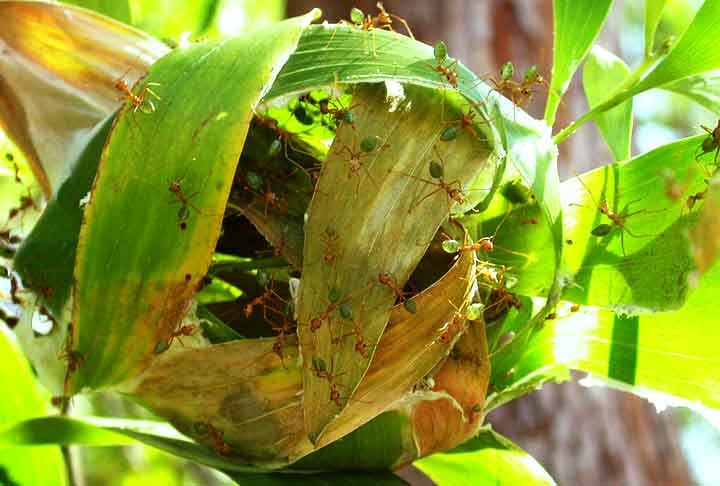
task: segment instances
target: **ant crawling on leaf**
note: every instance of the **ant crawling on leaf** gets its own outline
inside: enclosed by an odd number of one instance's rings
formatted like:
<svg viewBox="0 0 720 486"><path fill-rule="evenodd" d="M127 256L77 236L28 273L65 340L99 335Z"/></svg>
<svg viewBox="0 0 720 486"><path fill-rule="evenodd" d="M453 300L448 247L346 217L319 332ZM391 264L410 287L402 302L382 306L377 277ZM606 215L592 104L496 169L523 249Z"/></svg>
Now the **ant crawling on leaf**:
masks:
<svg viewBox="0 0 720 486"><path fill-rule="evenodd" d="M620 232L621 248L624 256L626 256L624 241L624 234L626 233L632 237L637 238L649 238L657 235L649 235L635 233L628 228L626 224L628 219L633 216L643 213L658 213L666 210L649 211L645 208L631 212L629 210L631 205L641 201L644 198L639 198L628 202L622 210L618 213L611 209L606 199L601 200L599 204L588 187L578 175L579 181L589 194L598 211L609 219L611 223L601 223L590 231L592 235L598 237L603 237L609 235L616 227Z"/></svg>
<svg viewBox="0 0 720 486"><path fill-rule="evenodd" d="M341 19L340 23L347 24L366 31L370 31L376 29L384 29L390 31L394 31L392 24L393 20L396 20L404 26L410 38L415 38L406 20L394 14L387 12L384 7L382 2L377 2L376 5L379 11L376 16L366 15L363 11L358 8L352 8L350 12L350 22Z"/></svg>
<svg viewBox="0 0 720 486"><path fill-rule="evenodd" d="M523 107L527 105L533 98L536 91L535 86L543 86L547 89L549 88L548 83L540 73L534 64L525 71L522 82L518 82L513 79L515 70L512 62L508 61L500 68L500 79L489 78L496 90L511 100L516 106Z"/></svg>
<svg viewBox="0 0 720 486"><path fill-rule="evenodd" d="M442 75L453 88L457 88L458 84L459 76L455 68L458 62L456 59L448 65L444 64L448 60L447 47L443 41L439 41L434 47L434 55L437 65L427 64L432 70Z"/></svg>
<svg viewBox="0 0 720 486"><path fill-rule="evenodd" d="M715 151L713 162L717 163L718 156L720 153L720 120L718 120L717 126L712 130L702 124L700 127L710 135L704 139L701 146L699 148L700 154L696 153L696 160L702 155L710 152Z"/></svg>
<svg viewBox="0 0 720 486"><path fill-rule="evenodd" d="M436 149L436 155L440 161L431 160L429 163L429 172L432 180L408 174L404 174L407 176L437 187L437 188L424 196L416 203L411 206L408 212L410 212L421 203L441 191L447 192L448 207L448 211L451 212L452 203L465 204L465 198L461 188L461 184L459 180L448 182L444 179L444 163Z"/></svg>
<svg viewBox="0 0 720 486"><path fill-rule="evenodd" d="M133 112L140 111L147 114L154 112L156 108L152 100L145 96L149 94L158 100L162 99L149 86L159 86L159 83L149 82L144 86L139 95L135 95L124 78L128 71L128 69L122 77L115 82L114 87L119 91L123 93L133 106ZM146 104L150 109L143 108Z"/></svg>

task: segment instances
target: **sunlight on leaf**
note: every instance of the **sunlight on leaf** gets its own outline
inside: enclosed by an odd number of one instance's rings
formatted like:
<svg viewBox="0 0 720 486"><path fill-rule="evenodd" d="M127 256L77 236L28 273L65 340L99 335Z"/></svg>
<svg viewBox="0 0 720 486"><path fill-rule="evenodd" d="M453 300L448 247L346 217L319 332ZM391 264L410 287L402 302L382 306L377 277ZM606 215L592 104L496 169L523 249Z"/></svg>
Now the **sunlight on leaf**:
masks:
<svg viewBox="0 0 720 486"><path fill-rule="evenodd" d="M592 108L606 99L607 95L629 75L630 71L624 62L612 53L599 46L594 46L591 50L583 69L583 84L589 107ZM616 161L624 160L630 158L631 151L632 115L633 100L631 99L595 117L595 122Z"/></svg>
<svg viewBox="0 0 720 486"><path fill-rule="evenodd" d="M612 0L595 0L588 2L573 0L555 0L553 4L554 14L554 42L552 75L545 112L545 120L550 125L554 124L556 112L559 106L561 97L567 90L572 77L597 37L608 14Z"/></svg>

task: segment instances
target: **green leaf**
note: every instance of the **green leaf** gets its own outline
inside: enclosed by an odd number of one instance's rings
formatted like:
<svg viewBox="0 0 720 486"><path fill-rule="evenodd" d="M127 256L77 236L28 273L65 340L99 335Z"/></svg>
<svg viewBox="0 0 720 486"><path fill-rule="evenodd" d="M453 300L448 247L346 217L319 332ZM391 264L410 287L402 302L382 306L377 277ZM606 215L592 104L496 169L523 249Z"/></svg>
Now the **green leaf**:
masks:
<svg viewBox="0 0 720 486"><path fill-rule="evenodd" d="M560 103L560 99L567 89L572 77L597 37L609 11L612 1L608 0L581 1L573 0L555 0L553 4L554 14L554 43L552 77L545 112L545 120L550 125L554 125L555 115Z"/></svg>
<svg viewBox="0 0 720 486"><path fill-rule="evenodd" d="M166 423L139 420L86 417L46 416L17 423L0 433L0 446L32 446L46 444L101 446L124 445L138 441L177 456L222 470L255 473L263 473L264 469L237 463L222 457L209 448L190 441L176 431Z"/></svg>
<svg viewBox="0 0 720 486"><path fill-rule="evenodd" d="M9 425L15 422L46 413L49 398L40 390L29 365L16 343L14 334L0 321L0 387L3 398L0 402L0 437L7 433L5 431ZM59 448L54 446L36 447L29 450L10 446L3 447L0 439L0 473L4 472L8 478L18 484L53 484L64 485L66 477L64 462Z"/></svg>
<svg viewBox="0 0 720 486"><path fill-rule="evenodd" d="M455 449L446 453L436 454L415 462L414 465L426 474L439 486L460 484L473 485L501 484L505 486L520 485L555 485L554 481L535 459L512 442L489 428L480 429L478 436Z"/></svg>
<svg viewBox="0 0 720 486"><path fill-rule="evenodd" d="M611 311L583 306L579 312L571 312L567 305L558 310L558 319L549 323L531 342L524 357L516 368L516 378L520 379L534 373L552 376L559 366L588 372L595 376L608 378L613 385L624 385L627 390L671 404L688 406L702 411L703 407L720 409L720 365L717 359L717 344L720 340L720 331L715 324L720 307L716 296L720 280L720 265L716 264L702 279L699 286L690 296L684 307L676 311L620 317Z"/></svg>
<svg viewBox="0 0 720 486"><path fill-rule="evenodd" d="M293 49L304 27L316 16L315 12L279 23L259 34L176 49L154 65L144 83L160 94L153 111L148 103L135 110L129 102L119 114L101 159L90 202L86 207L74 274L73 333L69 350L82 356L82 363L70 379L70 391L118 383L144 368L154 358L157 342L167 342L183 316L188 303L208 269L222 221L224 207L255 105Z"/></svg>
<svg viewBox="0 0 720 486"><path fill-rule="evenodd" d="M304 32L297 49L279 75L269 94L268 98L301 92L309 86L328 86L338 83L376 82L390 80L437 88L447 88L447 81L432 69L436 62L432 47L394 33L376 30L369 33L342 25L312 26ZM458 61L458 91L470 101L486 107L487 117L493 121L490 127L479 118L473 127L506 149L504 155L496 146L498 164L503 164L506 156L516 174L531 191L541 211L539 218L551 235L550 240L535 240L538 249L542 244L544 260L558 268L562 248L562 234L557 167L557 147L552 143L550 131L546 124L533 119L481 81ZM557 281L553 275L546 280Z"/></svg>
<svg viewBox="0 0 720 486"><path fill-rule="evenodd" d="M19 249L13 261L14 268L22 279L23 285L36 293L54 316L59 317L70 297L72 285L72 275L83 211L80 201L88 195L96 173L102 150L114 119L112 114L95 127L87 137L86 146L71 164L74 169L45 208L40 218Z"/></svg>
<svg viewBox="0 0 720 486"><path fill-rule="evenodd" d="M188 32L194 36L199 36L206 32L214 24L221 2L217 0L198 0L190 2L168 2L164 0L130 0L134 25L159 38L178 40L182 33Z"/></svg>
<svg viewBox="0 0 720 486"><path fill-rule="evenodd" d="M696 161L706 135L688 138L659 148L628 161L600 168L563 182L563 196L566 222L564 258L566 278L564 298L583 304L618 307L632 311L645 310L654 311L676 309L682 306L686 298L695 266L692 246L685 232L698 224L697 211L700 204L690 206L688 199L705 191L707 187L706 177L714 167L711 153ZM604 200L607 204L608 210L624 219L621 228L597 209ZM609 226L607 234L598 230L604 225Z"/></svg>
<svg viewBox="0 0 720 486"><path fill-rule="evenodd" d="M645 51L645 56L648 57L652 54L654 45L655 34L667 0L645 0Z"/></svg>
<svg viewBox="0 0 720 486"><path fill-rule="evenodd" d="M630 95L698 74L720 68L720 51L716 48L715 41L720 35L720 24L717 20L720 16L720 0L706 0L695 16L692 22L674 47L666 57L662 59L646 77L630 90Z"/></svg>
<svg viewBox="0 0 720 486"><path fill-rule="evenodd" d="M662 86L662 89L677 93L686 96L717 116L720 117L720 71L712 71L706 73L681 79Z"/></svg>
<svg viewBox="0 0 720 486"><path fill-rule="evenodd" d="M612 53L599 46L594 46L591 50L583 69L583 84L589 107L592 108L606 99L607 95L629 75L630 71L624 62ZM595 121L602 135L609 147L616 161L624 160L630 158L631 148L632 120L632 98L613 108L595 117Z"/></svg>
<svg viewBox="0 0 720 486"><path fill-rule="evenodd" d="M77 6L92 10L121 22L128 24L132 24L130 6L127 0L65 0L63 3L73 4Z"/></svg>

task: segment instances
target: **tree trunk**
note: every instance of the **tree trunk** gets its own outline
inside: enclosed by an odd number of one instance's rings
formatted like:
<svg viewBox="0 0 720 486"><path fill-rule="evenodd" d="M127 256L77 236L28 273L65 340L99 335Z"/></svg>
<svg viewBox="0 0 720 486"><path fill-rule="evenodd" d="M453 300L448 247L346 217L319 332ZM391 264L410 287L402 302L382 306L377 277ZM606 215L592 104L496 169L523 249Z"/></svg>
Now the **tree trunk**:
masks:
<svg viewBox="0 0 720 486"><path fill-rule="evenodd" d="M634 396L603 388L584 388L574 383L546 385L542 390L517 400L492 413L488 419L499 432L506 435L534 455L560 484L615 485L690 484L691 480L678 444L677 426L672 413L657 414L650 404ZM460 59L482 77L497 76L499 65L511 59L519 73L535 63L543 75L549 79L552 59L552 2L545 0L416 0L412 2L385 0L386 10L407 19L417 39L430 44L443 40L447 43L450 55ZM594 125L587 125L561 146L560 171L566 177L588 169L600 161L610 162L611 158ZM287 0L287 15L299 15L316 6L322 7L326 20L332 22L349 18L350 7L356 6L368 14L376 12L374 0L359 0L353 3L324 0ZM556 126L561 127L587 110L579 81L575 80L564 98L557 117ZM617 36L612 27L614 12L599 42L609 49L617 46ZM529 107L530 113L541 119L545 100L540 97ZM420 485L415 472L403 471L402 476Z"/></svg>

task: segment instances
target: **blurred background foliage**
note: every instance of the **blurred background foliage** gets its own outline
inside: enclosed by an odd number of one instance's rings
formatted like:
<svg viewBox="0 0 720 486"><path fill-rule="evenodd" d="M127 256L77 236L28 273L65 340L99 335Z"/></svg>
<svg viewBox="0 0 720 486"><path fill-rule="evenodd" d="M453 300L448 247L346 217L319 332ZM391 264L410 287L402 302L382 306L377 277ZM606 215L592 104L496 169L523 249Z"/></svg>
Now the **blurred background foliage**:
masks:
<svg viewBox="0 0 720 486"><path fill-rule="evenodd" d="M171 46L190 40L199 40L241 33L262 28L285 17L286 0L76 0L67 2L88 8L135 26L157 37ZM90 447L81 449L81 468L89 484L101 486L127 486L145 484L168 485L211 485L234 484L230 479L218 472L141 445L120 447ZM663 90L651 90L636 97L633 108L635 117L632 153L636 155L685 136L699 133L698 120L707 126L715 126L718 115L682 95ZM717 464L720 453L720 416L715 424L692 411L682 408L673 410L680 424L680 442L696 484L711 485L720 484L720 469ZM40 192L22 155L0 130L0 222L22 196L29 195L39 202ZM639 62L643 54L643 41L644 2L626 0L616 2L611 20L615 22L613 30L618 37L619 55L631 66ZM145 410L115 396L99 394L90 398L76 397L76 409L80 414L134 418L154 418ZM663 43L685 30L703 0L668 0L656 35L656 43ZM566 160L560 171L567 177L574 171L587 168L585 163ZM38 215L38 211L23 212L21 230L29 231ZM9 280L0 277L0 305L9 300ZM349 11L354 2L343 1ZM402 7L394 11L403 16ZM430 43L435 39L419 39ZM3 480L0 467L0 485Z"/></svg>

